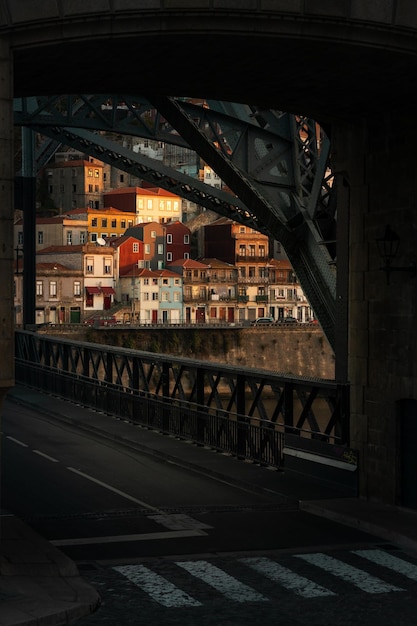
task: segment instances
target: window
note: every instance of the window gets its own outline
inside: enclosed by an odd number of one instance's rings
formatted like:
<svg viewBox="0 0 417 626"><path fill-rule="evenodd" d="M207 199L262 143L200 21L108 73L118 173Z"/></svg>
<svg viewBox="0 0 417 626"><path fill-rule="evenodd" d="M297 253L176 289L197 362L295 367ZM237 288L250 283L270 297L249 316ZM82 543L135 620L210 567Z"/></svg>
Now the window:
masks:
<svg viewBox="0 0 417 626"><path fill-rule="evenodd" d="M158 299L158 293L154 293L156 292L152 293L152 299L153 301L157 301Z"/></svg>
<svg viewBox="0 0 417 626"><path fill-rule="evenodd" d="M172 204L170 200L168 200L167 203L167 211L171 211L172 209Z"/></svg>
<svg viewBox="0 0 417 626"><path fill-rule="evenodd" d="M97 227L98 221L96 217L94 217L93 219L92 217L91 223L92 227Z"/></svg>
<svg viewBox="0 0 417 626"><path fill-rule="evenodd" d="M91 240L92 242L96 242L97 240L97 233L92 233L91 236Z"/></svg>
<svg viewBox="0 0 417 626"><path fill-rule="evenodd" d="M143 295L143 299L147 301L149 300L149 294L148 292L144 292Z"/></svg>
<svg viewBox="0 0 417 626"><path fill-rule="evenodd" d="M111 274L111 259L107 258L106 257L103 261L104 269L104 274L108 274L107 275Z"/></svg>
<svg viewBox="0 0 417 626"><path fill-rule="evenodd" d="M242 226L241 226L239 228L239 233L243 233L242 234L246 233L246 227Z"/></svg>
<svg viewBox="0 0 417 626"><path fill-rule="evenodd" d="M120 174L120 178L119 179L122 184L124 181L124 174Z"/></svg>
<svg viewBox="0 0 417 626"><path fill-rule="evenodd" d="M116 219L112 219L111 222L111 226L112 228L116 228L117 226L117 224Z"/></svg>
<svg viewBox="0 0 417 626"><path fill-rule="evenodd" d="M145 247L145 254L150 254L150 244L145 244L144 249Z"/></svg>
<svg viewBox="0 0 417 626"><path fill-rule="evenodd" d="M169 300L169 292L166 292L166 291L162 293L162 300L166 302L170 301Z"/></svg>
<svg viewBox="0 0 417 626"><path fill-rule="evenodd" d="M93 191L93 186L94 185L90 184L88 186L88 192L92 193Z"/></svg>
<svg viewBox="0 0 417 626"><path fill-rule="evenodd" d="M126 228L126 220L124 219L122 219L120 224L121 226L121 228Z"/></svg>
<svg viewBox="0 0 417 626"><path fill-rule="evenodd" d="M136 242L134 243L133 244L133 253L138 253L139 251L139 244L140 243Z"/></svg>
<svg viewBox="0 0 417 626"><path fill-rule="evenodd" d="M239 256L241 257L245 257L246 255L246 246L244 245L240 245L239 248Z"/></svg>
<svg viewBox="0 0 417 626"><path fill-rule="evenodd" d="M87 240L87 233L85 231L81 231L80 234L80 244L85 244Z"/></svg>
<svg viewBox="0 0 417 626"><path fill-rule="evenodd" d="M184 236L184 244L189 244L189 236L190 235L186 234Z"/></svg>
<svg viewBox="0 0 417 626"><path fill-rule="evenodd" d="M188 252L185 252L184 255L184 259L189 259L190 257Z"/></svg>
<svg viewBox="0 0 417 626"><path fill-rule="evenodd" d="M94 185L94 189L95 193L98 193L99 191L99 185Z"/></svg>
<svg viewBox="0 0 417 626"><path fill-rule="evenodd" d="M180 292L176 291L175 293L174 291L174 300L175 302L179 302L180 300Z"/></svg>
<svg viewBox="0 0 417 626"><path fill-rule="evenodd" d="M249 255L250 257L254 257L255 255L255 245L250 244L249 247Z"/></svg>
<svg viewBox="0 0 417 626"><path fill-rule="evenodd" d="M172 254L173 253L169 252L167 254L167 261L170 262L174 259L172 259Z"/></svg>
<svg viewBox="0 0 417 626"><path fill-rule="evenodd" d="M156 238L156 232L157 231L153 230L151 232L151 238Z"/></svg>
<svg viewBox="0 0 417 626"><path fill-rule="evenodd" d="M43 244L44 242L44 235L42 231L38 231L38 244Z"/></svg>
<svg viewBox="0 0 417 626"><path fill-rule="evenodd" d="M174 201L173 204L173 208L174 212L178 212L179 210L179 203L178 201Z"/></svg>
<svg viewBox="0 0 417 626"><path fill-rule="evenodd" d="M103 218L101 221L101 225L103 228L107 228L107 218Z"/></svg>
<svg viewBox="0 0 417 626"><path fill-rule="evenodd" d="M88 170L88 177L93 177L93 170L94 169L90 168Z"/></svg>
<svg viewBox="0 0 417 626"><path fill-rule="evenodd" d="M74 296L80 296L81 294L81 285L80 281L74 281L73 288L73 292Z"/></svg>
<svg viewBox="0 0 417 626"><path fill-rule="evenodd" d="M97 178L99 178L99 171L100 170L96 169L94 171L94 176Z"/></svg>
<svg viewBox="0 0 417 626"><path fill-rule="evenodd" d="M94 259L91 257L87 257L86 262L86 271L88 274L92 274L94 271Z"/></svg>
<svg viewBox="0 0 417 626"><path fill-rule="evenodd" d="M166 278L165 277L162 281L163 285L168 285L168 279Z"/></svg>
<svg viewBox="0 0 417 626"><path fill-rule="evenodd" d="M152 209L153 207L153 203L152 199L148 199L147 202L147 207L148 209Z"/></svg>
<svg viewBox="0 0 417 626"><path fill-rule="evenodd" d="M172 234L167 234L167 242L168 244L172 244Z"/></svg>
<svg viewBox="0 0 417 626"><path fill-rule="evenodd" d="M66 238L67 245L72 245L72 231L68 230L70 231L67 231Z"/></svg>
<svg viewBox="0 0 417 626"><path fill-rule="evenodd" d="M42 296L43 294L43 282L41 281L36 281L36 295L38 296Z"/></svg>
<svg viewBox="0 0 417 626"><path fill-rule="evenodd" d="M49 293L50 297L56 297L57 295L57 282L55 281L50 281L49 286Z"/></svg>
<svg viewBox="0 0 417 626"><path fill-rule="evenodd" d="M157 249L158 256L159 255L163 255L164 251L164 247L163 244L158 244Z"/></svg>
<svg viewBox="0 0 417 626"><path fill-rule="evenodd" d="M23 233L24 232L20 231L18 233L18 244L21 245L23 244Z"/></svg>
<svg viewBox="0 0 417 626"><path fill-rule="evenodd" d="M261 257L265 257L265 246L263 245L259 245L259 256Z"/></svg>
<svg viewBox="0 0 417 626"><path fill-rule="evenodd" d="M149 285L149 278L144 278L143 280L143 284L145 285Z"/></svg>
<svg viewBox="0 0 417 626"><path fill-rule="evenodd" d="M76 193L77 189L76 188L76 184L73 184L72 187L72 192L75 193Z"/></svg>

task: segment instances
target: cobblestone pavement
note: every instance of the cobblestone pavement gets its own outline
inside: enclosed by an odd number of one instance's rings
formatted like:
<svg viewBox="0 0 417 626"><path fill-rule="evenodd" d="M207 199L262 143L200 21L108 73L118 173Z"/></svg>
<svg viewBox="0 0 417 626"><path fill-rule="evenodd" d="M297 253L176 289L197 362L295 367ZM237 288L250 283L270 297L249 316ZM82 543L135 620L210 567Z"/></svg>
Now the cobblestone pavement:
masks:
<svg viewBox="0 0 417 626"><path fill-rule="evenodd" d="M417 559L393 546L382 545L356 546L343 549L308 552L251 553L222 556L211 555L144 559L139 562L116 565L80 564L83 577L101 593L102 604L96 613L78 622L77 626L134 626L145 624L196 626L235 626L262 624L332 626L349 626L363 624L370 626L415 626L417 603Z"/></svg>

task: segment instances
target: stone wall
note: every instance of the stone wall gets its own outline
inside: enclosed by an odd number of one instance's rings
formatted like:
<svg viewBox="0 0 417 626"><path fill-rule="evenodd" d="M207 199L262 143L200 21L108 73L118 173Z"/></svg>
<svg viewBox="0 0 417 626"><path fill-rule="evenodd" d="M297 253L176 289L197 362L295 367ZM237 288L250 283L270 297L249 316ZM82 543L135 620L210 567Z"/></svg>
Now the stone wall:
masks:
<svg viewBox="0 0 417 626"><path fill-rule="evenodd" d="M178 356L204 360L237 366L263 369L292 375L334 379L335 361L333 352L320 328L308 326L304 328L257 328L235 329L149 329L144 330L132 329L87 329L85 340L92 342Z"/></svg>

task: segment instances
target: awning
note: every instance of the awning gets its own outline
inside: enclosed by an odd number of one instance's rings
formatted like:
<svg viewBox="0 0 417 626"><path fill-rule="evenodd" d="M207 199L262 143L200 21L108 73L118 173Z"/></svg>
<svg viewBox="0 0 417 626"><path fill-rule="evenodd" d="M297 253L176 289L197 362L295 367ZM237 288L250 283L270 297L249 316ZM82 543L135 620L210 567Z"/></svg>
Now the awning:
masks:
<svg viewBox="0 0 417 626"><path fill-rule="evenodd" d="M86 290L89 295L98 294L100 293L100 288L95 286L85 286Z"/></svg>
<svg viewBox="0 0 417 626"><path fill-rule="evenodd" d="M115 289L114 291L113 287L109 287L103 286L105 287L101 287L101 290L104 295L108 295L115 294Z"/></svg>

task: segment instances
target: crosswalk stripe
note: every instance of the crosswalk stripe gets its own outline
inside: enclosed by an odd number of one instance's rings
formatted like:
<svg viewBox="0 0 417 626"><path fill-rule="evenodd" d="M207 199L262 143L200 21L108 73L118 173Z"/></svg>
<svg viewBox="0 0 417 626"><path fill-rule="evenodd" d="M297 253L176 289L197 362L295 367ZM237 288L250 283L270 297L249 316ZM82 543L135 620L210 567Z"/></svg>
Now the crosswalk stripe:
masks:
<svg viewBox="0 0 417 626"><path fill-rule="evenodd" d="M304 554L295 556L328 572L356 586L366 592L374 594L395 591L403 591L405 590L390 584L359 569L323 553L316 553L314 554Z"/></svg>
<svg viewBox="0 0 417 626"><path fill-rule="evenodd" d="M177 562L177 565L188 571L192 575L202 580L207 584L219 591L226 597L231 600L238 602L251 602L268 601L268 599L250 587L244 584L214 565L206 561L188 561L184 562Z"/></svg>
<svg viewBox="0 0 417 626"><path fill-rule="evenodd" d="M377 549L371 550L354 550L353 553L379 565L389 568L415 581L417 580L417 566L393 555Z"/></svg>
<svg viewBox="0 0 417 626"><path fill-rule="evenodd" d="M114 566L115 570L122 574L132 582L151 596L155 601L164 606L170 608L176 608L190 606L201 606L201 603L193 598L161 576L153 572L144 566L140 565Z"/></svg>
<svg viewBox="0 0 417 626"><path fill-rule="evenodd" d="M287 568L265 557L251 557L239 559L239 561L276 582L280 583L283 587L296 593L296 594L306 598L310 598L336 595L335 593L299 575Z"/></svg>

